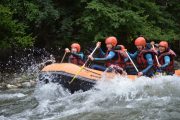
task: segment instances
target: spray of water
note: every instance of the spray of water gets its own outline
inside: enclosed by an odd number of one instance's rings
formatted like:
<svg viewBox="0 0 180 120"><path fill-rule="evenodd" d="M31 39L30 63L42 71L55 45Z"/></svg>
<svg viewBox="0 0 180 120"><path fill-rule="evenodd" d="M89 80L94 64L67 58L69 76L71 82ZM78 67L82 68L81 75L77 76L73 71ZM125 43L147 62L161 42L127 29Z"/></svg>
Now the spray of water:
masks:
<svg viewBox="0 0 180 120"><path fill-rule="evenodd" d="M15 84L19 82L24 82L36 79L39 73L41 65L50 59L51 59L52 55L44 49L39 49L34 48L30 49L24 49L23 54L19 55L10 56L7 62L1 65L0 66L0 82L4 82L10 84Z"/></svg>
<svg viewBox="0 0 180 120"><path fill-rule="evenodd" d="M157 119L161 120L170 119L179 119L180 117L179 113L180 109L180 77L174 76L159 76L155 78L140 77L133 81L123 76L116 76L109 81L104 73L102 80L97 82L93 89L85 92L79 91L74 94L71 94L65 89L60 85L51 83L42 85L43 84L38 84L35 89L33 93L29 95L26 93L19 92L14 94L10 93L2 94L0 96L0 105L5 101L13 101L12 104L1 106L0 113L0 119L9 120L16 119L20 120L35 119L45 119L49 120L53 119L70 120L78 119L82 120L95 119L125 119L131 120L148 119ZM30 76L38 73L37 65L40 63L32 62L31 64L26 66L27 67L22 67L22 71ZM18 73L15 79L22 78ZM50 58L45 58L41 60L44 61L48 60ZM10 107L14 105L16 107Z"/></svg>
<svg viewBox="0 0 180 120"><path fill-rule="evenodd" d="M174 118L178 118L180 114L177 114L180 109L178 108L180 100L180 78L176 76L161 76L154 78L141 77L133 81L127 78L120 76L115 76L112 80L108 80L104 79L100 81L95 85L94 89L84 92L80 91L75 93L76 94L71 94L65 89L60 85L51 83L43 85L37 85L33 96L39 104L35 108L27 109L22 112L17 114L13 114L10 118L14 118L21 119L25 118L32 119L45 119L49 120L53 119L62 119L66 120L71 119L115 119L119 118L126 119L168 119L172 118L173 113Z"/></svg>

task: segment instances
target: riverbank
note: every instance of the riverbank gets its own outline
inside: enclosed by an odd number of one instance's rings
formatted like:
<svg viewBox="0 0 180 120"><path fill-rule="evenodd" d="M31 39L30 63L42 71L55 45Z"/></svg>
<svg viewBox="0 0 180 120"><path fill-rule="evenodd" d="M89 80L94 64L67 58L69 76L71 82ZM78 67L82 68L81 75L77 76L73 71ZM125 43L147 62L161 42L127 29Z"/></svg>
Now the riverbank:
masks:
<svg viewBox="0 0 180 120"><path fill-rule="evenodd" d="M0 73L0 88L1 90L12 89L24 88L28 88L35 87L38 80L37 81L38 74L33 74L35 75L31 74L31 75L23 73L19 74L13 73L15 74L5 73Z"/></svg>

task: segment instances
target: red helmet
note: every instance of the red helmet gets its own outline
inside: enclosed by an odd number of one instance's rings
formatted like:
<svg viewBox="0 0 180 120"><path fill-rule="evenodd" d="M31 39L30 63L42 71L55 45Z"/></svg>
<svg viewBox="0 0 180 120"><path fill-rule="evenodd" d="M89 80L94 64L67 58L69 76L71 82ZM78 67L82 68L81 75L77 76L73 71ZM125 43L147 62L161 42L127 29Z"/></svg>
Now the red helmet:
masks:
<svg viewBox="0 0 180 120"><path fill-rule="evenodd" d="M106 38L105 43L108 44L112 44L113 47L117 45L117 41L116 37L113 36L111 37Z"/></svg>
<svg viewBox="0 0 180 120"><path fill-rule="evenodd" d="M161 41L159 44L159 46L164 47L167 49L168 47L168 42L164 41Z"/></svg>
<svg viewBox="0 0 180 120"><path fill-rule="evenodd" d="M81 49L81 46L77 43L73 43L71 46L71 48L76 48L79 53Z"/></svg>
<svg viewBox="0 0 180 120"><path fill-rule="evenodd" d="M146 45L146 41L144 37L138 37L135 41L135 45L138 46L145 46Z"/></svg>

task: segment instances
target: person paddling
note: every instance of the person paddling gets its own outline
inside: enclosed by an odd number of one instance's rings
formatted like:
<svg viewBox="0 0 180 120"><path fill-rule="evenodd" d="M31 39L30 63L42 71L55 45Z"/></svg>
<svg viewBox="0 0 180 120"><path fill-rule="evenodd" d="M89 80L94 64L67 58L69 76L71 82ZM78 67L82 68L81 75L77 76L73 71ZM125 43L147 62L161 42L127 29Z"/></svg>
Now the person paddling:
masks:
<svg viewBox="0 0 180 120"><path fill-rule="evenodd" d="M174 66L174 59L176 56L175 52L169 48L168 42L164 41L161 41L159 44L158 59L160 64L158 65L157 65L161 72L166 73L168 75L173 75L175 73Z"/></svg>
<svg viewBox="0 0 180 120"><path fill-rule="evenodd" d="M126 50L124 45L117 45L114 50L116 50L114 51L118 53L119 60L120 58L118 65L120 67L124 69L125 71L126 66L130 64L127 62L125 62L125 59L129 58L128 57L126 53L125 54L125 50Z"/></svg>
<svg viewBox="0 0 180 120"><path fill-rule="evenodd" d="M139 77L140 76L144 76L142 75L148 76L149 76L149 77L154 75L155 71L154 63L155 61L155 56L157 53L154 49L150 49L147 45L146 41L144 37L139 37L135 40L135 44L138 50L133 54L129 54L130 57L136 60L138 67L138 69L141 71L137 73Z"/></svg>
<svg viewBox="0 0 180 120"><path fill-rule="evenodd" d="M152 47L153 48L157 51L158 51L159 45L160 44L153 42L155 41L151 41L150 43Z"/></svg>
<svg viewBox="0 0 180 120"><path fill-rule="evenodd" d="M78 65L83 65L84 63L84 55L81 51L80 53L81 49L81 46L77 43L73 43L71 46L71 52L67 47L65 50L66 53L70 53L68 60L69 63L72 63Z"/></svg>
<svg viewBox="0 0 180 120"><path fill-rule="evenodd" d="M112 65L118 65L120 62L120 57L119 59L118 54L114 49L117 44L117 40L116 37L112 36L111 37L107 37L105 41L107 49L107 52L105 53L103 52L101 48L100 49L101 44L98 45L100 53L102 57L103 58L94 58L93 56L89 55L88 58L92 61L105 61L105 66L101 65L97 65L97 64L91 66L92 70L93 69L104 71L106 70L106 68Z"/></svg>

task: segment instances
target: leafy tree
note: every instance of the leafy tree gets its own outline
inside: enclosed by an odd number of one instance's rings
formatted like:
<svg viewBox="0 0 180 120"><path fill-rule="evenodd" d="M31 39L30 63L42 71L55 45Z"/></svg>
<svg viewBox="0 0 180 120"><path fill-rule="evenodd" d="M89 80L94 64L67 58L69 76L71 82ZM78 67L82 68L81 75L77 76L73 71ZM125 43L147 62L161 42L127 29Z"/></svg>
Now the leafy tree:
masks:
<svg viewBox="0 0 180 120"><path fill-rule="evenodd" d="M9 48L19 46L26 47L24 46L29 46L33 44L33 37L32 39L31 35L27 35L25 32L26 27L27 28L24 24L20 23L16 20L13 20L12 15L13 15L9 8L7 7L3 7L5 6L0 5L0 48Z"/></svg>
<svg viewBox="0 0 180 120"><path fill-rule="evenodd" d="M167 40L172 41L180 38L180 31L179 29L180 25L179 20L180 16L179 13L180 7L178 0L171 1L167 0L99 0L66 0L62 1L58 0L1 0L0 3L0 21L1 19L0 25L1 39L0 37L1 47L8 48L14 46L22 46L22 47L34 45L38 47L53 47L68 46L71 42L76 41L80 42L82 44L89 44L91 41L104 40L105 37L113 35L118 37L121 43L125 43L130 42L135 38L141 35L145 37L150 40Z"/></svg>
<svg viewBox="0 0 180 120"><path fill-rule="evenodd" d="M129 0L90 0L92 1L88 2L82 17L78 20L82 25L84 29L83 31L88 31L90 35L90 36L94 36L98 38L101 37L105 37L110 35L114 35L118 37L120 36L121 41L122 40L128 40L126 39L132 40L137 37L137 36L142 35L149 39L162 40L169 40L178 39L176 32L174 28L178 28L174 21L171 17L172 15L163 9L163 7L158 5L154 2L152 0L148 0L144 1L140 0L133 1Z"/></svg>

